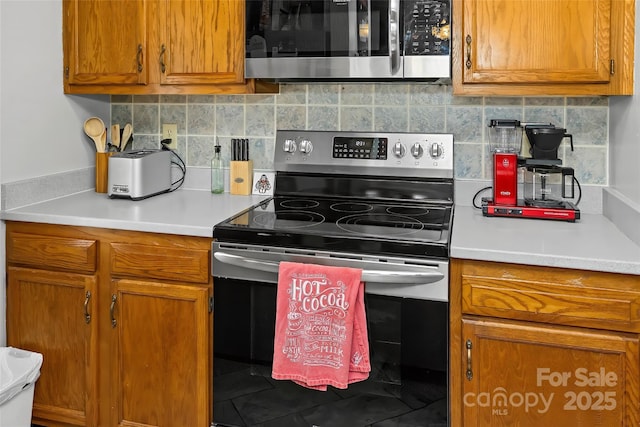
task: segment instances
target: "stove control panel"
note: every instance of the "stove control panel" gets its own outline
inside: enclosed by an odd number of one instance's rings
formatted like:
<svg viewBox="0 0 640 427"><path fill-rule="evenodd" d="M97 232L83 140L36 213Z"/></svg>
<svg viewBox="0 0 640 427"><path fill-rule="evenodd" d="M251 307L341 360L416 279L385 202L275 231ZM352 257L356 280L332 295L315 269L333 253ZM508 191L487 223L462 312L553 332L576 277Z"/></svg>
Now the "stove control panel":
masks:
<svg viewBox="0 0 640 427"><path fill-rule="evenodd" d="M445 134L361 132L304 131L277 130L274 163L276 171L358 174L364 173L385 176L448 177L453 177L453 134Z"/></svg>

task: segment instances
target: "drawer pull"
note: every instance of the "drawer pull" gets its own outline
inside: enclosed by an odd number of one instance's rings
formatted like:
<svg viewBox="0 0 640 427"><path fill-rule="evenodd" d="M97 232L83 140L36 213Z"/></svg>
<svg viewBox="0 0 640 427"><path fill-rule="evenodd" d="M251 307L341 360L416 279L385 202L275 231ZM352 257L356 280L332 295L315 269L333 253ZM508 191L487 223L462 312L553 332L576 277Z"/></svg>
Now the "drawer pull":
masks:
<svg viewBox="0 0 640 427"><path fill-rule="evenodd" d="M88 311L88 307L91 297L91 293L90 291L86 291L84 305L84 313L85 321L88 325L89 324L91 320L91 315Z"/></svg>
<svg viewBox="0 0 640 427"><path fill-rule="evenodd" d="M471 357L472 344L471 340L468 339L466 342L467 354L467 365L466 376L467 380L471 381L473 377L472 366L472 355Z"/></svg>
<svg viewBox="0 0 640 427"><path fill-rule="evenodd" d="M112 328L115 328L117 324L117 322L114 316L115 305L116 303L117 297L114 293L112 296L110 308L110 312L111 322Z"/></svg>

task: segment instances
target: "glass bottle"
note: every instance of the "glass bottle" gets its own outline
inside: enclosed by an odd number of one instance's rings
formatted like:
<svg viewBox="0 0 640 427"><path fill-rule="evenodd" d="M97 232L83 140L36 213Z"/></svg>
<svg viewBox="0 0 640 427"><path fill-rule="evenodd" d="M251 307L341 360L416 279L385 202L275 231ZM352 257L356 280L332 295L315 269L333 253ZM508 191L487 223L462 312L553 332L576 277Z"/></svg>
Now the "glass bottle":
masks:
<svg viewBox="0 0 640 427"><path fill-rule="evenodd" d="M211 192L215 194L219 194L224 192L224 171L222 163L221 154L221 148L218 143L215 147L214 156L211 161Z"/></svg>

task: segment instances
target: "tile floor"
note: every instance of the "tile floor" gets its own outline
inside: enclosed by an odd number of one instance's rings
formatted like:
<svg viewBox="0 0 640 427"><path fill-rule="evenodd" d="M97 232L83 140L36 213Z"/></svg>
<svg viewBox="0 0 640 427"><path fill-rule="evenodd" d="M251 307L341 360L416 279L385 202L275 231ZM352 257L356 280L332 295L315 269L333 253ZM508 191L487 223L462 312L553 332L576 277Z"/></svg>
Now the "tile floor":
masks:
<svg viewBox="0 0 640 427"><path fill-rule="evenodd" d="M248 427L438 427L447 427L446 373L429 373L423 382L405 381L403 385L385 383L376 380L375 366L370 379L366 382L350 385L346 391L331 388L326 392L312 391L288 381L277 381L270 378L269 367L245 364L217 358L214 362L215 371L214 410L215 425L219 427L235 426Z"/></svg>

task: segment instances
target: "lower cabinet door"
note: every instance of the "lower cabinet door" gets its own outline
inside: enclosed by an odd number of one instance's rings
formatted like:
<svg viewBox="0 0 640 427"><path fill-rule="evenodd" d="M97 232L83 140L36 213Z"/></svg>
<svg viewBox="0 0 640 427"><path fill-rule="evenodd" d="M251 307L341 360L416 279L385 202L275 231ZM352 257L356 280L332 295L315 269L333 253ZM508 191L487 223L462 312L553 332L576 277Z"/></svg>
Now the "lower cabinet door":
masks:
<svg viewBox="0 0 640 427"><path fill-rule="evenodd" d="M24 268L7 267L7 293L8 345L43 354L43 364L35 387L33 409L34 422L48 425L52 422L62 425L97 426L98 407L97 400L97 312L96 277L92 275L58 272Z"/></svg>
<svg viewBox="0 0 640 427"><path fill-rule="evenodd" d="M205 286L192 286L146 281L124 279L112 281L110 307L113 352L111 358L113 378L112 382L113 426L208 427L211 416L211 363L209 359L209 335L211 331L211 315L209 311L209 288Z"/></svg>
<svg viewBox="0 0 640 427"><path fill-rule="evenodd" d="M563 327L550 327L521 322L491 321L474 318L463 318L462 339L462 393L461 400L464 426L486 427L491 426L579 426L602 427L639 425L639 361L639 343L636 335Z"/></svg>

